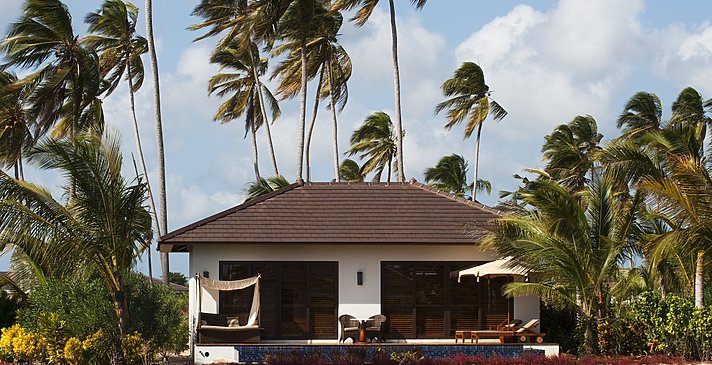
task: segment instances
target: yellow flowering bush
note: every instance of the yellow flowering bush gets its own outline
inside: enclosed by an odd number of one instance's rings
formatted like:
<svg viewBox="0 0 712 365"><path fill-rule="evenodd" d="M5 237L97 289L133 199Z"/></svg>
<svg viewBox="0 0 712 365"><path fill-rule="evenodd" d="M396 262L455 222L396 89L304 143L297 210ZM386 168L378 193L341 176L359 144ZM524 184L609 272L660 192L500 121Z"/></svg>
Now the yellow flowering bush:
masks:
<svg viewBox="0 0 712 365"><path fill-rule="evenodd" d="M75 337L71 337L66 342L63 350L64 356L67 362L71 365L77 365L84 364L84 355L83 342Z"/></svg>
<svg viewBox="0 0 712 365"><path fill-rule="evenodd" d="M15 359L28 360L28 361L35 360L43 360L44 356L44 349L40 337L33 333L26 331L20 326L12 339L12 354Z"/></svg>
<svg viewBox="0 0 712 365"><path fill-rule="evenodd" d="M125 358L129 363L138 364L148 363L148 359L151 357L149 353L150 346L146 340L142 338L142 334L135 332L125 336L122 340L121 343Z"/></svg>
<svg viewBox="0 0 712 365"><path fill-rule="evenodd" d="M18 334L23 329L18 325L14 325L7 328L2 328L0 336L0 356L3 360L7 360L9 361L13 359L13 355L14 351L13 346L13 340Z"/></svg>

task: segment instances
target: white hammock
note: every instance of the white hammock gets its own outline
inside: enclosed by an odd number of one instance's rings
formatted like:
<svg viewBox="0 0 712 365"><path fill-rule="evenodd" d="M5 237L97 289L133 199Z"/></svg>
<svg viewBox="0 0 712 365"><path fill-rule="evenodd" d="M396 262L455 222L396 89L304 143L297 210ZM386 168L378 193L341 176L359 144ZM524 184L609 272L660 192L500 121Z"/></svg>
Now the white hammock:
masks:
<svg viewBox="0 0 712 365"><path fill-rule="evenodd" d="M202 288L227 291L244 289L254 285L255 287L249 317L246 326L254 326L258 324L260 305L260 296L259 283L260 275L246 279L230 281L224 281L216 280L196 275L198 295L198 313L201 313L202 299Z"/></svg>

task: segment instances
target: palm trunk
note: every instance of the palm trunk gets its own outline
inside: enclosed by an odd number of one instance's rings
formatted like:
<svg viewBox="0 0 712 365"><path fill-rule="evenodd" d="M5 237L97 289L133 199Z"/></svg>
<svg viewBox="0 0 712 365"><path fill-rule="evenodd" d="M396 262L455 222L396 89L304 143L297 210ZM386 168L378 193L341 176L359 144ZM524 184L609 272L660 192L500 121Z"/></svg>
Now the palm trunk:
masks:
<svg viewBox="0 0 712 365"><path fill-rule="evenodd" d="M146 183L153 221L156 227L157 232L161 231L158 217L156 209L155 201L150 182L144 155L142 148L139 126L137 119L135 105L135 94L134 96L130 59L127 63L128 82L130 98L130 107L132 115L137 150L142 170ZM151 247L151 243L149 240L148 245L148 257L149 283L152 283L152 270Z"/></svg>
<svg viewBox="0 0 712 365"><path fill-rule="evenodd" d="M310 159L311 154L310 149L315 123L317 116L320 98L319 98L323 80L323 69L320 73L319 80L317 86L314 103L313 113L308 132L307 136L306 147L305 145L306 151L305 157L306 163L306 172L307 182L311 182L311 164L310 166L311 158Z"/></svg>
<svg viewBox="0 0 712 365"><path fill-rule="evenodd" d="M22 156L20 154L17 161L19 173L19 179L24 181L24 168L22 160Z"/></svg>
<svg viewBox="0 0 712 365"><path fill-rule="evenodd" d="M301 92L300 115L298 136L297 173L297 177L296 181L300 183L303 182L303 174L305 135L306 108L307 100L307 70L306 47L306 38L302 37L301 42Z"/></svg>
<svg viewBox="0 0 712 365"><path fill-rule="evenodd" d="M475 144L475 155L474 159L473 180L473 184L472 197L473 201L476 201L477 186L478 174L478 163L479 157L480 139L482 127L482 123L478 124L478 129Z"/></svg>
<svg viewBox="0 0 712 365"><path fill-rule="evenodd" d="M14 176L16 180L19 180L19 160L16 160L14 164Z"/></svg>
<svg viewBox="0 0 712 365"><path fill-rule="evenodd" d="M703 291L704 287L703 283L704 267L704 251L699 251L697 254L696 261L695 280L694 287L695 307L700 308L704 306L703 299L704 293Z"/></svg>
<svg viewBox="0 0 712 365"><path fill-rule="evenodd" d="M328 77L330 96L330 105L332 117L333 132L332 133L333 142L334 162L334 174L336 182L340 182L339 167L338 135L337 124L337 120L334 90L333 73L332 65L331 61L328 61Z"/></svg>
<svg viewBox="0 0 712 365"><path fill-rule="evenodd" d="M256 130L254 120L250 124L251 134L252 138L253 154L253 165L256 181L259 182L261 178L260 176L258 162L258 152L256 136Z"/></svg>
<svg viewBox="0 0 712 365"><path fill-rule="evenodd" d="M405 181L403 163L403 132L401 114L400 85L397 44L397 34L394 2L393 0L389 0L392 43L392 54L394 77L395 109L395 122L397 142L397 168L398 172L396 181L401 182Z"/></svg>
<svg viewBox="0 0 712 365"><path fill-rule="evenodd" d="M157 149L159 183L160 215L159 235L162 236L166 234L167 228L166 182L165 171L165 164L162 122L160 104L160 97L159 74L153 33L152 18L152 0L145 0L146 35L149 51L152 76L154 87L154 115L156 127ZM161 252L160 256L162 272L162 279L165 284L169 284L169 262L168 253Z"/></svg>
<svg viewBox="0 0 712 365"><path fill-rule="evenodd" d="M112 300L117 320L119 336L115 345L117 349L117 353L118 357L117 362L120 365L126 364L126 360L121 345L121 341L127 333L128 320L127 299L124 291L123 282L116 272L115 273L117 281L116 284L116 288L112 294Z"/></svg>
<svg viewBox="0 0 712 365"><path fill-rule="evenodd" d="M263 123L264 123L271 155L271 157L275 175L279 175L279 172L271 134L271 128L268 119L264 103L264 99L262 91L262 85L260 81L259 76L257 72L256 63L251 52L250 54L252 65L253 75L255 82L257 86L257 92L259 100L260 107L263 117Z"/></svg>
<svg viewBox="0 0 712 365"><path fill-rule="evenodd" d="M392 158L388 160L387 173L387 183L390 184L391 180L392 171L391 173ZM380 179L379 177L379 181L380 183Z"/></svg>

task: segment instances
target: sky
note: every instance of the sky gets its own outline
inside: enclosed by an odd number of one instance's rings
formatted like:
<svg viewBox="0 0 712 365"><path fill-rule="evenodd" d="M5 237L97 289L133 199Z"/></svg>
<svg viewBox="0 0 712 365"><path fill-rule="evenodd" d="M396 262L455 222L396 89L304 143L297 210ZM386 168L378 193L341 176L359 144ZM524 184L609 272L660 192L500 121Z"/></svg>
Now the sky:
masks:
<svg viewBox="0 0 712 365"><path fill-rule="evenodd" d="M543 168L540 149L546 134L580 114L594 116L606 142L619 134L614 122L628 99L639 91L653 92L663 100L665 119L670 115L670 105L684 87L693 86L706 98L712 97L712 1L631 0L489 1L461 0L431 1L419 12L408 1L400 0L397 9L404 130L405 177L423 181L423 171L445 155L459 153L471 162L474 155L474 139L464 139L462 126L446 131L444 116L433 114L434 106L444 99L439 87L463 61L474 61L482 67L492 95L510 114L501 122L486 121L482 133L479 176L492 182L492 195L477 195L480 201L491 206L497 203L498 191L515 189L518 181L511 177L527 168ZM207 96L207 80L219 70L207 60L215 41L192 42L200 34L185 29L200 20L190 15L196 0L154 0L154 30L157 43L166 154L169 227L171 231L244 201L244 186L253 179L251 141L244 137L244 124L239 120L223 125L210 121L220 99ZM359 29L346 22L339 39L353 61L349 102L339 117L339 150L346 151L351 132L371 113L381 110L393 115L393 95L390 28L386 2L381 2L368 23ZM275 123L272 130L280 172L293 182L296 176L296 143L299 100L281 101L282 115ZM122 135L126 174L133 174L132 155L135 149L127 89L124 85L103 101L108 125ZM312 149L312 181L333 180L333 160L329 111L320 109ZM147 79L137 96L137 112L153 190L157 176L151 81ZM85 14L100 7L100 0L67 0L77 35L86 35ZM62 180L57 174L29 167L25 178L50 189L59 197ZM1 0L0 5L0 26L4 29L21 15L21 0ZM272 171L265 135L261 130L258 138L261 174L270 175ZM188 254L171 254L171 270L188 274ZM152 255L154 276L160 271L157 252ZM0 272L8 268L8 255L0 257ZM144 257L136 269L147 272L147 264ZM141 19L138 30L144 35L145 25Z"/></svg>

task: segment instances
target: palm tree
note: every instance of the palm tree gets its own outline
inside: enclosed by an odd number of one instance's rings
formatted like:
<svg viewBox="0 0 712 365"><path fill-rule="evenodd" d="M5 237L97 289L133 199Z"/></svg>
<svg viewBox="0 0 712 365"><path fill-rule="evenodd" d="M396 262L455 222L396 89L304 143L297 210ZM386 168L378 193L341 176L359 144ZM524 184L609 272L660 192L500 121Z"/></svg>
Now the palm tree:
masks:
<svg viewBox="0 0 712 365"><path fill-rule="evenodd" d="M427 168L424 172L424 180L430 185L442 190L458 196L463 197L468 189L467 178L468 167L464 157L456 154L441 157L435 167Z"/></svg>
<svg viewBox="0 0 712 365"><path fill-rule="evenodd" d="M617 128L623 128L623 134L622 138L638 141L647 132L659 130L662 125L662 104L658 96L652 93L644 92L638 92L627 101L623 111L617 120Z"/></svg>
<svg viewBox="0 0 712 365"><path fill-rule="evenodd" d="M399 182L405 181L405 176L403 164L403 145L404 129L402 124L401 111L400 78L399 74L398 51L398 46L396 22L395 7L393 0L389 0L389 8L391 29L392 47L392 57L394 76L394 87L395 115L396 121L395 126L396 130L397 162L397 177ZM333 6L337 9L348 10L353 9L358 7L357 14L351 19L359 26L363 26L369 19L379 0L336 0ZM428 0L411 0L411 3L419 10L423 8Z"/></svg>
<svg viewBox="0 0 712 365"><path fill-rule="evenodd" d="M454 154L441 157L435 167L427 168L424 172L424 179L430 185L439 189L461 197L467 197L466 193L472 190L472 184L467 184L468 163L461 155ZM479 179L477 185L477 191L485 191L489 194L491 191L491 184L488 180Z"/></svg>
<svg viewBox="0 0 712 365"><path fill-rule="evenodd" d="M347 83L351 75L352 67L349 55L337 41L338 32L343 22L343 16L338 12L328 12L325 7L318 5L315 9L314 17L307 44L307 68L308 80L319 74L319 79L315 95L314 110L307 134L306 147L306 169L307 181L310 181L310 147L320 99L329 97L332 120L332 137L334 156L334 172L336 181L339 181L339 162L337 120L337 110L342 111L348 99L348 90ZM280 64L274 71L274 75L280 75L280 85L278 90L285 98L295 96L299 91L299 71L301 67L299 41L294 40L282 44L273 50L273 54L278 55L285 52L289 52L287 59Z"/></svg>
<svg viewBox="0 0 712 365"><path fill-rule="evenodd" d="M262 178L259 178L252 182L246 185L245 190L247 197L245 201L249 201L263 195L276 191L285 187L289 186L290 184L283 176L279 175L274 175L276 176L271 176L266 179Z"/></svg>
<svg viewBox="0 0 712 365"><path fill-rule="evenodd" d="M347 83L351 75L352 67L349 55L337 41L338 32L343 22L343 16L337 11L330 12L323 6L317 5L308 37L307 48L307 68L308 80L319 74L319 79L315 95L314 108L306 139L306 169L307 181L310 181L310 147L320 99L329 97L332 120L332 137L334 156L334 172L336 181L338 181L339 162L337 120L337 110L342 111L348 99L348 90ZM274 49L273 54L278 55L289 51L288 57L274 71L274 75L280 75L280 86L278 90L285 98L294 96L299 92L300 49L298 40L293 40L284 43Z"/></svg>
<svg viewBox="0 0 712 365"><path fill-rule="evenodd" d="M37 70L17 82L13 89L23 88L27 91L28 114L33 123L35 138L39 138L52 129L55 136L62 137L90 128L103 128L103 114L98 96L100 84L97 53L82 46L78 37L74 35L70 15L66 6L58 0L26 0L23 6L23 14L17 22L10 24L7 34L0 46L0 51L4 52L6 62L2 68L13 67L22 69L37 68Z"/></svg>
<svg viewBox="0 0 712 365"><path fill-rule="evenodd" d="M20 182L0 172L0 236L12 245L19 248L29 255L33 252L50 252L56 259L69 254L81 263L85 263L103 279L114 306L119 332L122 338L126 333L128 316L124 283L124 273L131 269L139 252L151 238L151 217L144 205L146 198L146 185L139 179L130 183L121 176L122 161L119 140L111 136L102 139L96 133L85 132L64 140L49 139L42 142L30 151L29 158L41 168L57 170L69 179L68 185L73 191L66 206L55 200L48 191L33 184ZM120 338L116 349L121 353ZM65 259L71 264L73 259Z"/></svg>
<svg viewBox="0 0 712 365"><path fill-rule="evenodd" d="M368 159L363 163L360 174L364 176L375 170L373 181L380 181L383 170L387 168L387 181L391 182L391 167L396 156L396 133L390 118L385 112L375 112L367 117L362 125L357 129L353 133L350 140L351 144L350 148L345 152L350 156L358 154L360 159Z"/></svg>
<svg viewBox="0 0 712 365"><path fill-rule="evenodd" d="M157 144L157 152L159 183L159 202L160 215L159 236L166 235L168 226L167 219L166 184L164 147L161 111L159 73L153 33L152 0L145 0L145 15L147 42L150 58L154 91L154 114ZM169 284L169 279L170 271L168 253L161 252L160 257L162 272L162 279L164 284Z"/></svg>
<svg viewBox="0 0 712 365"><path fill-rule="evenodd" d="M244 18L249 9L246 1L222 0L202 0L193 11L192 15L201 17L204 21L188 28L194 30L209 28L207 33L195 39L197 41L226 32L228 33L221 39L213 52L213 56L220 52L231 44L231 47L236 49L238 53L251 51L254 55L250 60L251 67L255 83L261 84L260 75L256 72L259 68L259 64L267 62L260 57L254 38L249 30L244 30ZM266 119L262 121L266 132L273 167L275 175L280 175L277 163L271 131L270 124ZM260 88L257 89L262 116L266 116L265 101Z"/></svg>
<svg viewBox="0 0 712 365"><path fill-rule="evenodd" d="M475 143L474 174L473 181L478 181L478 168L480 139L482 126L488 115L492 116L494 120L502 120L508 113L495 101L490 98L489 88L485 83L483 71L478 65L472 62L464 62L454 73L453 77L445 81L441 87L444 95L450 98L438 104L435 109L436 114L447 109L447 123L445 127L449 129L463 121L467 121L465 128L465 138L469 138L477 128L477 134ZM476 190L473 186L472 193L473 200L476 200Z"/></svg>
<svg viewBox="0 0 712 365"><path fill-rule="evenodd" d="M591 170L596 159L595 155L601 148L599 144L604 135L598 133L597 124L594 118L590 116L577 116L569 123L556 127L553 132L545 137L545 142L542 148L543 157L548 161L544 171L552 178L561 181L563 185L575 191L581 190L587 182L587 175Z"/></svg>
<svg viewBox="0 0 712 365"><path fill-rule="evenodd" d="M256 134L257 129L264 124L268 124L267 117L261 113L268 108L261 101L266 99L273 121L279 116L280 110L277 101L268 88L253 75L263 75L268 67L265 59L259 64L255 65L253 61L256 59L257 47L253 47L241 53L234 47L229 46L211 56L211 62L220 65L222 70L229 69L235 72L225 73L220 73L211 77L208 87L209 94L216 93L221 97L229 95L228 99L220 105L212 120L227 123L245 114L245 130L251 132L253 144L253 161L256 180L260 180ZM267 96L263 99L260 95Z"/></svg>
<svg viewBox="0 0 712 365"><path fill-rule="evenodd" d="M28 116L29 112L26 108L23 95L21 90L10 90L12 85L17 83L17 76L13 73L4 71L0 71L0 89L5 90L4 95L0 95L0 165L7 168L14 167L16 179L23 179L22 156L23 150L32 143L32 136L30 130Z"/></svg>
<svg viewBox="0 0 712 365"><path fill-rule="evenodd" d="M147 40L136 33L136 27L139 10L135 5L118 0L106 0L100 9L87 15L84 20L89 26L90 35L84 37L83 41L91 48L99 52L99 62L100 76L105 79L104 93L107 97L116 89L124 75L128 85L130 105L133 123L136 147L143 175L147 184L150 206L157 232L161 231L154 198L151 188L140 136L140 130L136 115L135 100L135 94L140 88L144 80L144 67L140 56L148 52ZM151 256L149 251L148 259L149 269L149 277L152 277Z"/></svg>
<svg viewBox="0 0 712 365"><path fill-rule="evenodd" d="M355 182L363 182L364 177L361 173L361 169L356 162L350 159L344 159L341 164L339 169L340 179L343 181L354 183Z"/></svg>
<svg viewBox="0 0 712 365"><path fill-rule="evenodd" d="M497 220L492 231L483 241L484 246L492 249L502 257L512 257L512 265L519 265L537 273L537 282L519 282L509 284L505 289L505 294L513 296L538 295L543 298L557 300L577 308L586 321L586 349L592 353L596 346L593 321L605 319L611 302L610 293L619 270L618 262L627 257L632 237L637 237L640 233L635 222L643 201L639 195L625 201L618 198L619 192L616 188L616 182L608 176L594 173L584 188L576 194L553 180L543 179L529 182L526 191L519 191L520 196L533 209L521 210Z"/></svg>

